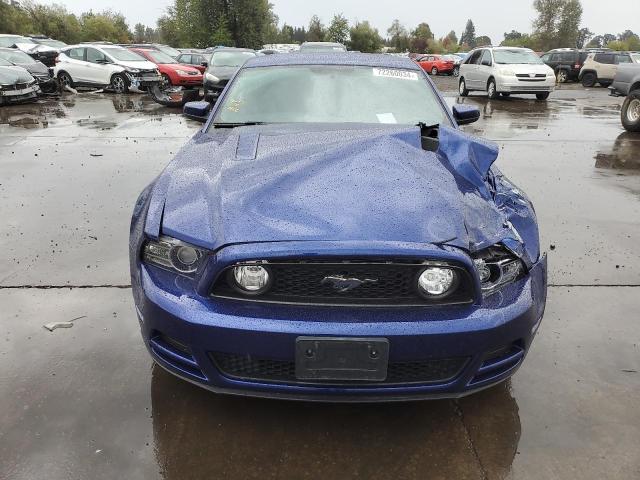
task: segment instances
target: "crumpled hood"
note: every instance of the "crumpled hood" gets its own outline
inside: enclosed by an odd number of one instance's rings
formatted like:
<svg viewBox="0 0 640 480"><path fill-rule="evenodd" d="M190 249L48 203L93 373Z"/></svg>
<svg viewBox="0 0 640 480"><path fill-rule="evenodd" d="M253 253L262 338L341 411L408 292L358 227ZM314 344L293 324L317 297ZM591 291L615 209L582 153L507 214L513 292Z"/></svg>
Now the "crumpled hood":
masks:
<svg viewBox="0 0 640 480"><path fill-rule="evenodd" d="M0 66L0 85L13 85L17 83L28 83L34 80L28 71L22 67L16 66Z"/></svg>
<svg viewBox="0 0 640 480"><path fill-rule="evenodd" d="M39 52L57 52L58 50L54 48L45 45L32 43L16 43L16 47L22 51L26 53L31 53L31 54Z"/></svg>
<svg viewBox="0 0 640 480"><path fill-rule="evenodd" d="M456 130L444 127L440 129L440 149L436 153L422 150L419 127L276 126L272 125L216 130L210 134L198 134L179 154L155 183L145 231L152 235L155 230L210 249L236 243L303 240L326 241L388 241L453 245L462 248L475 248L494 244L506 235L505 218L492 201L483 180L498 153L497 146L471 138Z"/></svg>

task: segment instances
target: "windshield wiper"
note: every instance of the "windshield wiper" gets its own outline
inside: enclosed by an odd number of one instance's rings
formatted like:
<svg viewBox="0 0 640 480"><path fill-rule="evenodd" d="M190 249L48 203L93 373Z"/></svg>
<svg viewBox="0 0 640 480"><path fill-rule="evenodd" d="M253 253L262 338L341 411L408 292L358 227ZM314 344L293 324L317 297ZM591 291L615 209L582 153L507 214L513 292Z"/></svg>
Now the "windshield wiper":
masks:
<svg viewBox="0 0 640 480"><path fill-rule="evenodd" d="M226 123L213 123L214 128L233 128L243 126L263 125L267 122L251 121L253 122L248 122Z"/></svg>

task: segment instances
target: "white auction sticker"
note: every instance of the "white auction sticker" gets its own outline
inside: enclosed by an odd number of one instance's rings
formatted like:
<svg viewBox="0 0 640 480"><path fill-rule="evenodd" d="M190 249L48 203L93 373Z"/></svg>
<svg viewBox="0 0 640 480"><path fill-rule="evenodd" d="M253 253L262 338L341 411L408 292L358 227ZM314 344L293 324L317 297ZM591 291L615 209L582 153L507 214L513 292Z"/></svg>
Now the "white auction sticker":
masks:
<svg viewBox="0 0 640 480"><path fill-rule="evenodd" d="M373 75L379 77L395 78L400 79L407 80L418 81L419 77L417 72L406 70L395 69L389 68L373 68Z"/></svg>

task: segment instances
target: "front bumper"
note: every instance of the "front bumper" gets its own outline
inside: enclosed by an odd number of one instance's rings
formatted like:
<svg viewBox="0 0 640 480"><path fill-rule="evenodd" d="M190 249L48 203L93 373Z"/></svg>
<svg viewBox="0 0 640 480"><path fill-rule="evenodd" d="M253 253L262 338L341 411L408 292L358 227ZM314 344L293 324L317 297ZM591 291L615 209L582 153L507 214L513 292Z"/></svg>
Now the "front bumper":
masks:
<svg viewBox="0 0 640 480"><path fill-rule="evenodd" d="M8 89L7 87L0 89L0 104L17 103L27 102L35 100L41 91L39 86L35 83L24 88L14 89Z"/></svg>
<svg viewBox="0 0 640 480"><path fill-rule="evenodd" d="M526 79L522 80L515 77L499 77L496 78L496 83L497 91L501 93L528 94L551 92L555 89L556 82L555 77L547 77L541 81L534 79Z"/></svg>
<svg viewBox="0 0 640 480"><path fill-rule="evenodd" d="M546 257L534 265L526 277L484 300L482 306L401 308L373 308L266 305L217 299L199 295L188 280L156 268L139 265L133 283L133 292L144 342L155 361L173 374L216 392L252 396L323 401L392 401L460 397L488 387L507 379L519 368L533 340L543 314L546 297ZM295 360L295 340L300 336L387 338L390 344L389 362L401 363L454 358L466 358L463 366L454 377L441 382L394 384L306 384L295 381L261 381L242 379L221 371L213 359L215 353L231 354L248 359L268 359L289 364ZM505 353L497 357L491 353L501 349Z"/></svg>

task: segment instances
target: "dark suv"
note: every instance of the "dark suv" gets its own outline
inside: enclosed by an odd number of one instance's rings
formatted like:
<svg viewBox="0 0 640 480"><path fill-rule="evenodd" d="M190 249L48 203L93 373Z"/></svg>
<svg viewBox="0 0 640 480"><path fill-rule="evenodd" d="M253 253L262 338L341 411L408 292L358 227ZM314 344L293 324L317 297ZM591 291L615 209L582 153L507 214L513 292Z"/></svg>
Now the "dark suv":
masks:
<svg viewBox="0 0 640 480"><path fill-rule="evenodd" d="M588 55L601 50L591 49L582 50L578 49L564 48L562 49L555 49L548 52L541 57L544 63L553 69L556 74L559 83L564 83L570 81L577 81L581 69Z"/></svg>

